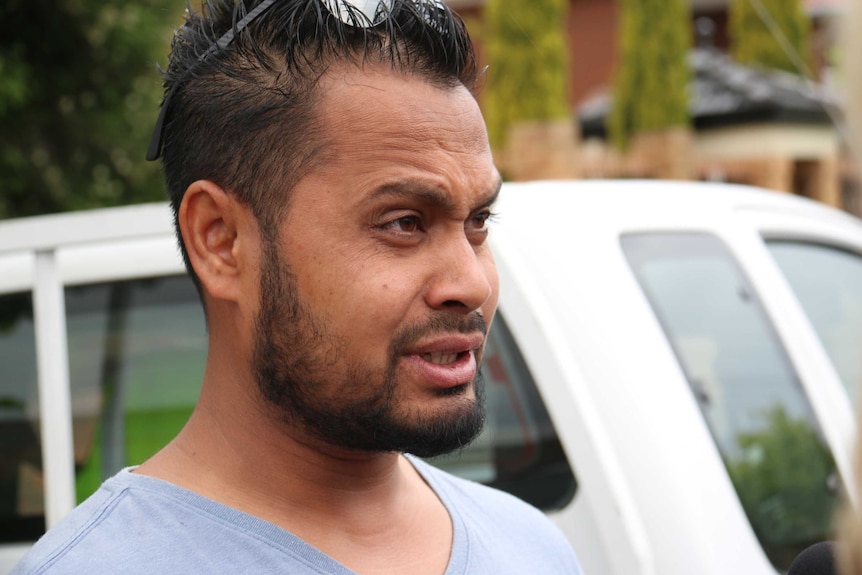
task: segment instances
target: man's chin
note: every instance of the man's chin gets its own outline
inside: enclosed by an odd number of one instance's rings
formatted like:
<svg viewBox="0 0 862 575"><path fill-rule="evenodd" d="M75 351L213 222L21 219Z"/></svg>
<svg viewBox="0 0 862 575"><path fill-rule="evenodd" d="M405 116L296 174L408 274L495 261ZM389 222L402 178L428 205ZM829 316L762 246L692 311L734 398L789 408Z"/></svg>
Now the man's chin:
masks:
<svg viewBox="0 0 862 575"><path fill-rule="evenodd" d="M434 457L462 449L474 441L479 435L484 427L485 413L483 406L471 399L469 407L461 405L459 410L420 417L413 417L408 424L410 429L405 429L396 442L401 444L397 451L408 453L421 457Z"/></svg>

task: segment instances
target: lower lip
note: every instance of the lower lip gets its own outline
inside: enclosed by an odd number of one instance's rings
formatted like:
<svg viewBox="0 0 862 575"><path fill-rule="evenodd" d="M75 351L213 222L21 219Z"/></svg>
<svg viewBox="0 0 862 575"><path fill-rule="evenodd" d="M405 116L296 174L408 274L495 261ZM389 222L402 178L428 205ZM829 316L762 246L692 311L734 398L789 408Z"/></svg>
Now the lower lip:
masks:
<svg viewBox="0 0 862 575"><path fill-rule="evenodd" d="M420 378L439 388L450 388L469 383L475 378L477 367L475 355L473 351L460 355L454 362L447 364L436 364L426 360L419 355L408 355L408 368Z"/></svg>

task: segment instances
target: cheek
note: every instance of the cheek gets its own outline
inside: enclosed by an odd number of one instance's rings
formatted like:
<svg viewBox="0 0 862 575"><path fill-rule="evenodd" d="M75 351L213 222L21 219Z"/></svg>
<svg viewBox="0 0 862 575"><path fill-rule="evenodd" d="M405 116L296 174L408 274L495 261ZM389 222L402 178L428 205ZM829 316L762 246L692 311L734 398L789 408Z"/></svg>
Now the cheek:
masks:
<svg viewBox="0 0 862 575"><path fill-rule="evenodd" d="M348 287L353 295L351 303L344 307L345 317L353 317L365 323L366 331L371 332L382 331L391 335L403 322L415 301L419 298L421 291L417 275L406 275L365 273L355 278L353 285Z"/></svg>
<svg viewBox="0 0 862 575"><path fill-rule="evenodd" d="M326 278L315 282L311 296L315 313L322 317L353 345L364 348L373 345L378 346L382 340L388 343L409 316L416 301L421 300L421 274L406 272L395 265L370 262L366 259L341 260L336 262L333 258L330 262L337 273L320 275Z"/></svg>

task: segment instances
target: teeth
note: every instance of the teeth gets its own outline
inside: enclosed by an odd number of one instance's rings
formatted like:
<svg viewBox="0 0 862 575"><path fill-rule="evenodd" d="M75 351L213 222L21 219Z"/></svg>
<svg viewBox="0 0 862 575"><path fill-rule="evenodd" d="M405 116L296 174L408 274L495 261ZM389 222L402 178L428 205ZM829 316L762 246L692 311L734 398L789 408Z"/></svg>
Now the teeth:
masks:
<svg viewBox="0 0 862 575"><path fill-rule="evenodd" d="M427 353L423 355L423 359L428 362L440 365L453 363L457 359L458 355L457 353L434 352L435 353Z"/></svg>

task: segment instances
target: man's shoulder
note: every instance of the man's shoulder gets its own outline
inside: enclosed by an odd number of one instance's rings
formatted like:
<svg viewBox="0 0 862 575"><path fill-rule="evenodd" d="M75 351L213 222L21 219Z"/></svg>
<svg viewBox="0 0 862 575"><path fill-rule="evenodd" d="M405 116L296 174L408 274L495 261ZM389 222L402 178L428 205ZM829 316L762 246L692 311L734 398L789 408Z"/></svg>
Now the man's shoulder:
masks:
<svg viewBox="0 0 862 575"><path fill-rule="evenodd" d="M104 530L102 526L110 521L114 511L128 493L123 480L118 476L107 481L91 496L75 508L72 512L40 538L29 552L13 570L11 575L18 575L57 572L53 566L59 564L67 565L62 572L74 573L76 568L83 572L87 570L84 556L75 551L83 546L87 547L86 556L100 551L99 542L104 539L98 535ZM120 544L126 532L120 531L112 534L113 543Z"/></svg>
<svg viewBox="0 0 862 575"><path fill-rule="evenodd" d="M286 567L295 574L341 573L338 565L285 531L269 523L168 483L153 478L134 475L125 470L106 482L99 490L43 536L13 570L11 575L59 575L85 573L102 574L169 574L208 573L247 569L261 573L279 573Z"/></svg>

